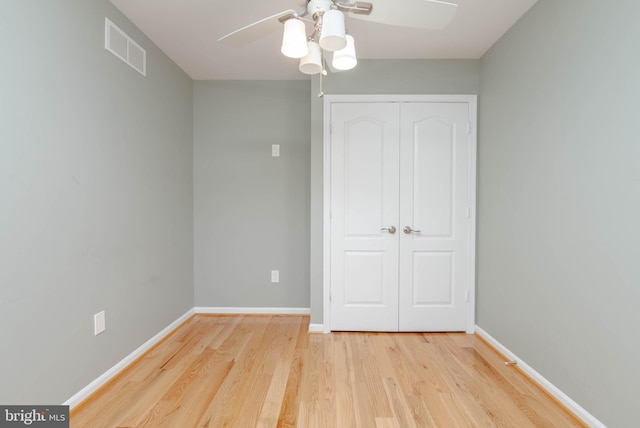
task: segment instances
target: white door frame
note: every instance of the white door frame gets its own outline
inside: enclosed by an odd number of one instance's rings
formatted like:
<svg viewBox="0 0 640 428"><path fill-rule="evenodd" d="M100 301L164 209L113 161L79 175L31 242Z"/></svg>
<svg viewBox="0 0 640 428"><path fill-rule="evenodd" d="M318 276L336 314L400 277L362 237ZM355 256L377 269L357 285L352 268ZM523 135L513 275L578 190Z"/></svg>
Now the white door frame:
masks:
<svg viewBox="0 0 640 428"><path fill-rule="evenodd" d="M399 95L325 95L323 109L323 332L328 334L331 330L330 291L331 281L331 223L330 219L331 197L331 156L330 115L332 103L349 102L453 102L468 103L471 127L470 134L471 141L470 160L470 203L471 207L469 231L469 282L468 286L469 294L469 299L467 303L467 326L465 331L469 334L473 334L475 330L476 262L476 214L477 202L476 198L477 176L477 95Z"/></svg>

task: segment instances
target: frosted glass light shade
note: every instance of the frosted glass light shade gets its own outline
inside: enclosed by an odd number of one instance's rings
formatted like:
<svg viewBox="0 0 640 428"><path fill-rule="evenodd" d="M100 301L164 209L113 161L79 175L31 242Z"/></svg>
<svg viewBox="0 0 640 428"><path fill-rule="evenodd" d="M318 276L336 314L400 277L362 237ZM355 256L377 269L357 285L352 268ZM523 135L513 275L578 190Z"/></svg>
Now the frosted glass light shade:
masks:
<svg viewBox="0 0 640 428"><path fill-rule="evenodd" d="M310 41L307 43L309 54L300 60L299 69L302 73L307 74L316 74L322 72L322 55L320 46L314 41Z"/></svg>
<svg viewBox="0 0 640 428"><path fill-rule="evenodd" d="M354 38L350 35L346 35L347 44L345 48L338 51L334 52L333 56L332 65L334 69L341 70L349 70L353 68L357 65L357 59L355 49L355 43Z"/></svg>
<svg viewBox="0 0 640 428"><path fill-rule="evenodd" d="M333 9L323 13L321 35L319 41L320 47L325 50L330 51L337 51L344 48L347 44L347 41L345 35L345 29L344 14L338 10Z"/></svg>
<svg viewBox="0 0 640 428"><path fill-rule="evenodd" d="M284 24L284 31L281 49L282 54L291 58L300 58L305 57L308 53L307 41L305 24L301 20L295 19L289 19Z"/></svg>

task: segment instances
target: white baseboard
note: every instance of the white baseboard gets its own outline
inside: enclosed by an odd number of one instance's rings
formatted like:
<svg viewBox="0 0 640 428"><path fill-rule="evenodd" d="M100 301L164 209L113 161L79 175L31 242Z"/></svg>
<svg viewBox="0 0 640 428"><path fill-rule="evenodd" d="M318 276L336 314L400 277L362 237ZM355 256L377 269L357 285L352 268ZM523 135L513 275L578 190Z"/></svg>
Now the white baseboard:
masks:
<svg viewBox="0 0 640 428"><path fill-rule="evenodd" d="M517 362L517 366L533 380L561 403L583 421L591 427L598 428L606 428L606 426L588 412L535 370L527 364L516 355L480 327L476 325L476 333L507 358L508 360Z"/></svg>
<svg viewBox="0 0 640 428"><path fill-rule="evenodd" d="M260 314L283 315L310 315L310 308L280 308L258 307L195 307L194 309L196 314Z"/></svg>
<svg viewBox="0 0 640 428"><path fill-rule="evenodd" d="M118 374L134 361L141 356L161 340L172 332L195 313L194 309L191 309L174 321L169 325L115 365L97 378L62 404L67 405L71 408L76 406L86 399L97 390Z"/></svg>
<svg viewBox="0 0 640 428"><path fill-rule="evenodd" d="M291 315L310 315L310 308L266 308L254 307L250 308L216 307L194 307L184 314L119 362L105 372L62 404L67 405L72 408L78 405L128 366L174 330L194 314L271 314L278 315L282 314Z"/></svg>
<svg viewBox="0 0 640 428"><path fill-rule="evenodd" d="M309 333L325 333L324 328L324 324L309 324Z"/></svg>

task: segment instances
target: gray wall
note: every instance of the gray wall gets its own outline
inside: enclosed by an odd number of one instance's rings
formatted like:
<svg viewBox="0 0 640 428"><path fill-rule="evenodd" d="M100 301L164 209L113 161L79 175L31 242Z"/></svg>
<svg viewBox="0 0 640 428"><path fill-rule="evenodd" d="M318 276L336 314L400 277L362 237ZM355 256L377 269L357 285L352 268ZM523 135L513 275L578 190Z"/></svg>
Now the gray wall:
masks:
<svg viewBox="0 0 640 428"><path fill-rule="evenodd" d="M309 308L309 161L310 85L308 81L201 81L194 84L194 181L195 205L195 306L222 307L292 307ZM280 281L277 285L270 282L271 269L280 269ZM281 157L271 157L271 144L280 144Z"/></svg>
<svg viewBox="0 0 640 428"><path fill-rule="evenodd" d="M605 424L612 427L629 427L638 425L637 388L640 384L638 328L640 324L640 269L638 245L640 241L640 144L637 115L640 111L640 27L637 22L640 11L640 3L633 1L540 0L482 59L481 74L479 161L479 201L478 324Z"/></svg>
<svg viewBox="0 0 640 428"><path fill-rule="evenodd" d="M22 0L3 2L0 17L0 50L4 59L0 72L0 339L0 404L61 404L193 306L192 177L192 81L145 38L108 1ZM145 78L104 49L104 23L107 16L147 49L149 75ZM107 332L93 336L93 313L106 309Z"/></svg>
<svg viewBox="0 0 640 428"><path fill-rule="evenodd" d="M348 72L330 73L323 81L323 93L328 94L477 94L479 90L479 61L475 60L361 60L356 68ZM311 322L321 324L323 320L322 249L323 231L322 226L323 204L323 99L318 97L319 89L319 78L313 77L311 92L311 219L310 284Z"/></svg>

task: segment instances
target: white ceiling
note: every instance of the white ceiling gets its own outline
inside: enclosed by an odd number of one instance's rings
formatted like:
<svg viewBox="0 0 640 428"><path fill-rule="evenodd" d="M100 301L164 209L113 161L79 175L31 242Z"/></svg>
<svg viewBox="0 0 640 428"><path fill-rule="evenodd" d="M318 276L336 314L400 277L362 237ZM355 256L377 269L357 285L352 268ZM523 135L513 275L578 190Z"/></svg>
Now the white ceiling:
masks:
<svg viewBox="0 0 640 428"><path fill-rule="evenodd" d="M125 15L194 80L285 80L310 78L297 70L298 60L287 58L280 53L282 31L277 31L262 39L241 48L232 48L216 42L221 36L261 19L288 9L300 10L296 0L246 0L242 1L224 0L110 0ZM418 30L378 24L347 18L347 28L356 40L357 56L362 59L380 59L479 58L538 0L449 0L460 5L452 22L443 30ZM368 0L375 5L376 0Z"/></svg>

